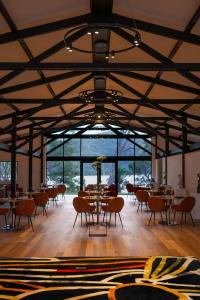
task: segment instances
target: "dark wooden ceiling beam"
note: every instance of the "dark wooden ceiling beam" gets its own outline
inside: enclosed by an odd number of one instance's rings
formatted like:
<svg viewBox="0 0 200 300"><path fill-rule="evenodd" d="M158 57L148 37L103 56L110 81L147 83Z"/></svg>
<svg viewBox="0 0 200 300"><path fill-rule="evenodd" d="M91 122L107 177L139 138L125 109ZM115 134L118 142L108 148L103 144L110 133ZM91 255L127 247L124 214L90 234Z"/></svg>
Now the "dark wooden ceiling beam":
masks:
<svg viewBox="0 0 200 300"><path fill-rule="evenodd" d="M47 103L51 100L50 99L38 98L23 98L25 99L17 98L0 98L0 103L5 104L9 103L18 104L38 104ZM200 99L195 98L193 99L189 98L185 99L178 98L172 99L173 98L165 99L155 99L149 98L150 101L153 102L164 105L168 104L172 105L183 104L200 104ZM63 99L57 99L57 101L61 103L59 104L65 105L70 104L68 105L75 104L82 104L86 101L78 97L73 97L75 98ZM135 104L145 106L145 103L139 99L134 99L126 97L123 97L119 99L119 103L123 105L124 104ZM91 104L99 103L106 104L111 104L111 101L106 99L106 100L102 98L103 99L97 99L93 100Z"/></svg>
<svg viewBox="0 0 200 300"><path fill-rule="evenodd" d="M100 14L94 18L93 14L87 14L85 15L77 16L72 18L60 20L58 21L44 24L27 28L20 30L15 34L11 32L4 33L0 35L0 44L16 41L18 39L30 38L31 37L56 31L75 26L87 23L108 23L106 24L114 23L118 25L126 25L131 27L135 26L132 18L130 18L120 15L116 14L112 14L110 18L105 15ZM148 32L173 39L180 40L198 45L200 45L200 38L198 35L189 33L182 32L182 31L152 23L143 21L136 19L135 21L138 29L144 31Z"/></svg>
<svg viewBox="0 0 200 300"><path fill-rule="evenodd" d="M0 7L3 14L4 18L9 26L11 30L13 33L17 33L17 28L11 17L6 8L0 0ZM21 47L29 59L31 60L34 58L30 49L27 44L23 39L19 39L18 41ZM52 96L55 96L55 93L52 87L48 82L46 85L46 86ZM42 70L37 70L37 72L39 76L41 79L45 79L46 77L43 72ZM60 108L64 115L65 114L66 114L64 109L63 108L61 104L60 107Z"/></svg>
<svg viewBox="0 0 200 300"><path fill-rule="evenodd" d="M131 126L126 124L126 125L122 123L117 120L116 121L109 123L115 125L120 126L124 129L127 130L127 129L134 133L135 137L137 138L141 138L149 144L154 147L157 147L161 152L165 153L165 150L164 150L155 144L152 140L153 139L149 140L148 137L142 134L141 135L136 132L135 130L138 130L136 129L135 128ZM117 131L119 130L118 128Z"/></svg>
<svg viewBox="0 0 200 300"><path fill-rule="evenodd" d="M173 82L161 79L156 79L153 77L146 75L133 72L117 72L119 71L113 73L135 79L141 80L146 82L150 82L167 87L174 89L175 89L190 93L197 95L200 95L200 89L196 88Z"/></svg>
<svg viewBox="0 0 200 300"><path fill-rule="evenodd" d="M26 67L28 67L30 63L31 64L39 63L39 62L44 60L48 58L56 53L65 47L64 42L65 41L60 41L46 50L42 52L38 55L36 56L28 62L26 63ZM16 70L7 74L3 77L0 80L0 85L4 84L17 76L25 71L26 70ZM73 34L69 37L69 42L73 42L78 39L84 35L86 31L85 29L82 29Z"/></svg>
<svg viewBox="0 0 200 300"><path fill-rule="evenodd" d="M73 110L65 116L60 117L59 119L55 121L51 124L46 127L40 131L34 134L25 141L18 145L17 145L16 149L20 149L19 148L24 146L25 145L30 141L38 137L39 136L44 135L46 133L52 128L64 120L65 120L66 117L72 117L74 113L75 113L80 110L86 106L86 104L84 104Z"/></svg>
<svg viewBox="0 0 200 300"><path fill-rule="evenodd" d="M200 63L191 63L187 62L181 63L172 63L168 62L158 63L97 63L77 63L55 62L39 62L31 63L27 64L26 62L0 62L0 70L57 70L80 71L91 72L95 72L95 71L99 72L130 71L172 71L183 70L200 71Z"/></svg>
<svg viewBox="0 0 200 300"><path fill-rule="evenodd" d="M21 117L16 121L16 126L25 120L26 120L32 116L39 111L55 106L59 105L58 103L57 105L56 97L62 97L66 95L86 82L92 78L92 75L89 75L84 78L80 80L74 84L62 91L57 95L51 99L50 100L49 102L33 108L29 109L28 112ZM0 130L0 135L3 134L4 134L12 130L13 126L12 124L9 125L1 129ZM83 107L85 106L83 103Z"/></svg>
<svg viewBox="0 0 200 300"><path fill-rule="evenodd" d="M118 79L112 75L111 77L110 75L110 79L115 82L122 86L132 93L137 95L138 96L142 99L144 99L149 102L149 104L152 108L160 110L162 112L178 122L179 123L185 126L190 130L195 133L195 134L200 135L200 130L199 130L196 128L195 128L183 120L183 118L177 116L177 111L173 111L163 107L159 104L153 103L151 103L148 97L146 97L142 94L122 81ZM196 117L198 116L194 116L194 119L198 118ZM180 110L179 113L181 113ZM185 115L184 115L185 117L187 116ZM191 119L191 116L190 117Z"/></svg>
<svg viewBox="0 0 200 300"><path fill-rule="evenodd" d="M141 42L139 48L145 52L147 54L159 61L163 63L169 63L173 64L173 60L172 62L168 57L166 57L162 54L151 47L143 42ZM198 85L200 85L200 80L197 76L190 72L186 70L177 70L178 73L189 80ZM114 29L114 32L118 34L118 35L126 40L131 43L132 39L132 35L127 32L126 31L119 28L120 29L116 28L118 29Z"/></svg>
<svg viewBox="0 0 200 300"><path fill-rule="evenodd" d="M83 133L88 130L95 125L94 124L93 122L92 124L88 124L88 126L84 127L86 128L81 129L79 133L75 133L74 135L60 143L60 144L56 146L50 150L46 152L47 157L51 152L52 152L54 151L68 142L72 139L79 135L81 133Z"/></svg>
<svg viewBox="0 0 200 300"><path fill-rule="evenodd" d="M134 145L136 146L145 152L149 155L153 154L145 148L143 147L135 141L134 137L130 138L128 137L124 134L120 132L116 129L112 127L108 124L104 124L105 126L119 136L119 137L124 138Z"/></svg>
<svg viewBox="0 0 200 300"><path fill-rule="evenodd" d="M46 84L51 82L60 81L66 79L70 79L74 77L86 74L87 72L82 71L77 72L73 71L72 72L68 72L57 75L50 76L45 78L46 79L39 79L15 85L0 89L0 95L14 92L35 87Z"/></svg>
<svg viewBox="0 0 200 300"><path fill-rule="evenodd" d="M85 14L83 15L82 15L59 21L44 24L31 27L24 29L18 30L18 32L16 33L10 32L4 33L0 35L0 44L16 41L16 40L21 39L29 38L35 36L52 32L76 26L87 23L90 16L90 14Z"/></svg>
<svg viewBox="0 0 200 300"><path fill-rule="evenodd" d="M135 115L135 119L139 122L144 126L149 129L149 131L156 135L158 135L164 138L168 141L173 144L177 147L181 148L182 149L179 144L178 144L170 139L166 135L155 129L156 128L147 123L148 121L146 122L140 119L136 116ZM113 106L122 111L126 114L131 118L132 117L132 113L131 115L127 110L123 108L119 105L117 104L113 104Z"/></svg>

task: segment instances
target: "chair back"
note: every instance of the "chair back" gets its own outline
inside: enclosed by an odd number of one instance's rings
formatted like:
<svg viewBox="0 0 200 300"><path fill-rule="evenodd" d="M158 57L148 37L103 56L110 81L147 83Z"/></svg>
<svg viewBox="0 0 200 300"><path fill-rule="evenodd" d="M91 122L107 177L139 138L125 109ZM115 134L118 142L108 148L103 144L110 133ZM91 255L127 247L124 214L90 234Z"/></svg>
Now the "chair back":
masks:
<svg viewBox="0 0 200 300"><path fill-rule="evenodd" d="M58 189L56 188L50 188L46 190L46 194L47 193L49 198L51 199L56 197L58 193Z"/></svg>
<svg viewBox="0 0 200 300"><path fill-rule="evenodd" d="M75 197L73 200L73 204L74 208L76 211L76 212L80 213L85 212L90 212L91 210L91 208L86 199L79 197Z"/></svg>
<svg viewBox="0 0 200 300"><path fill-rule="evenodd" d="M143 190L138 190L136 193L136 197L138 201L142 203L146 202L147 203L149 199L149 195L147 191Z"/></svg>
<svg viewBox="0 0 200 300"><path fill-rule="evenodd" d="M128 183L126 185L127 192L130 193L134 192L134 188L132 184Z"/></svg>
<svg viewBox="0 0 200 300"><path fill-rule="evenodd" d="M89 193L85 191L79 191L78 194L79 197L82 197L89 196Z"/></svg>
<svg viewBox="0 0 200 300"><path fill-rule="evenodd" d="M115 213L119 213L122 209L124 205L124 199L121 197L117 197L115 198L110 200L106 208L107 213L108 212Z"/></svg>
<svg viewBox="0 0 200 300"><path fill-rule="evenodd" d="M66 191L66 186L64 184L60 184L57 186L58 192L59 193L64 194Z"/></svg>
<svg viewBox="0 0 200 300"><path fill-rule="evenodd" d="M21 216L31 216L33 213L35 209L35 204L34 200L30 199L25 199L27 200L20 200L18 204L15 209L15 214Z"/></svg>
<svg viewBox="0 0 200 300"><path fill-rule="evenodd" d="M94 190L95 189L94 184L88 184L85 188L85 190Z"/></svg>
<svg viewBox="0 0 200 300"><path fill-rule="evenodd" d="M149 198L148 203L149 209L154 212L160 212L165 211L166 207L164 199L163 199L159 197L153 197L153 196Z"/></svg>
<svg viewBox="0 0 200 300"><path fill-rule="evenodd" d="M195 204L195 198L190 196L186 196L188 197L185 197L183 201L178 205L178 209L185 212L191 212Z"/></svg>
<svg viewBox="0 0 200 300"><path fill-rule="evenodd" d="M48 193L46 192L37 192L34 196L34 200L36 205L41 206L45 206L47 204L49 197L48 198Z"/></svg>

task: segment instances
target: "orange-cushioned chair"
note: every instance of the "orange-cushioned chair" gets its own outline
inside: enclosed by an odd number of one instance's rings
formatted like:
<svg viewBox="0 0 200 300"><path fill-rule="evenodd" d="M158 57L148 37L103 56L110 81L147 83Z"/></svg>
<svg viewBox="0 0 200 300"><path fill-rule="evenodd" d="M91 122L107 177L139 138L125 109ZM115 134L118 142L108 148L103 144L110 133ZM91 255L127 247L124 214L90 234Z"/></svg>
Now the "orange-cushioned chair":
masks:
<svg viewBox="0 0 200 300"><path fill-rule="evenodd" d="M36 205L35 211L35 215L36 215L37 209L38 207L42 207L43 209L43 217L45 212L46 216L47 216L46 206L48 202L49 199L48 194L49 193L43 192L37 192L34 196L35 205Z"/></svg>
<svg viewBox="0 0 200 300"><path fill-rule="evenodd" d="M193 220L191 212L195 204L195 198L190 196L188 196L184 198L184 199L181 203L177 205L173 205L174 214L174 218L173 221L175 221L176 212L181 212L181 221L180 223L182 227L183 221L183 215L185 215L185 225L186 223L186 215L189 214L191 218L193 226L195 226L194 220Z"/></svg>
<svg viewBox="0 0 200 300"><path fill-rule="evenodd" d="M147 203L148 205L149 196L148 192L144 190L138 190L136 193L136 197L138 201L138 205L137 212L138 212L140 207L141 207L141 211L142 211L142 207L144 203L147 208L148 208Z"/></svg>
<svg viewBox="0 0 200 300"><path fill-rule="evenodd" d="M167 205L165 200L159 197L155 197L153 196L149 198L148 203L148 204L151 214L150 216L148 225L150 225L151 219L153 214L154 218L154 225L155 223L155 215L156 213L160 213L161 219L163 222L163 218L162 213L165 213L166 220L166 224L168 223L167 212L169 206Z"/></svg>
<svg viewBox="0 0 200 300"><path fill-rule="evenodd" d="M53 206L55 202L56 206L57 206L57 201L58 189L56 188L50 188L46 190L46 192L48 195L49 201L52 201L53 202Z"/></svg>
<svg viewBox="0 0 200 300"><path fill-rule="evenodd" d="M34 200L30 199L25 199L27 200L21 200L19 201L17 206L13 210L13 211L15 218L14 225L16 222L16 218L18 215L18 222L17 229L18 231L19 227L21 217L27 217L28 221L28 227L31 223L32 230L34 231L31 217L33 216L35 209L35 204Z"/></svg>
<svg viewBox="0 0 200 300"><path fill-rule="evenodd" d="M92 219L93 217L93 212L95 211L96 207L95 205L90 205L86 199L79 197L75 197L73 200L73 205L76 212L77 212L73 226L74 228L79 212L81 215L81 227L82 225L82 213L86 214L85 215L86 221L86 225L88 224L87 219L87 213L88 213L90 217L90 214L92 214ZM93 221L94 223L94 220Z"/></svg>
<svg viewBox="0 0 200 300"><path fill-rule="evenodd" d="M111 216L113 212L115 215L115 227L116 225L116 214L118 214L120 219L121 225L123 228L123 224L121 218L120 213L124 205L124 199L121 197L115 197L109 201L108 205L104 206L102 206L102 210L104 213L103 220L104 222L105 215L108 213L110 213L109 225L110 227L111 220Z"/></svg>
<svg viewBox="0 0 200 300"><path fill-rule="evenodd" d="M4 216L5 220L5 224L7 227L7 215L9 211L9 208L4 207L0 207L0 215Z"/></svg>
<svg viewBox="0 0 200 300"><path fill-rule="evenodd" d="M57 186L58 192L58 194L62 194L62 201L64 199L66 190L67 190L65 184L60 184Z"/></svg>

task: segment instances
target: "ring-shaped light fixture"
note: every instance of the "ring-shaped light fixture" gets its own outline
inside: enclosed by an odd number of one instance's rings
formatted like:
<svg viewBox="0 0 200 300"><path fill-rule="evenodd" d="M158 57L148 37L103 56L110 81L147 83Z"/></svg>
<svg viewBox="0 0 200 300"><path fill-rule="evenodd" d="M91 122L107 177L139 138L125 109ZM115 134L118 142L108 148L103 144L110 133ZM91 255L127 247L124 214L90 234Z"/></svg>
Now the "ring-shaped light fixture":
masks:
<svg viewBox="0 0 200 300"><path fill-rule="evenodd" d="M95 101L96 100L107 100L111 102L115 103L119 102L120 98L124 97L123 96L123 93L120 91L113 89L106 89L102 90L94 89L96 90L92 89L90 90L86 90L82 91L79 93L79 97L83 99L87 103L91 103Z"/></svg>
<svg viewBox="0 0 200 300"><path fill-rule="evenodd" d="M80 52L88 54L94 54L105 55L105 59L114 58L116 54L127 51L139 46L141 42L141 36L139 32L134 28L126 25L116 24L101 24L97 23L99 24L91 24L78 26L73 28L67 32L64 36L64 43L66 48L70 53L74 50ZM110 51L104 51L88 50L76 47L72 44L71 39L72 34L76 33L77 31L85 28L86 34L90 35L94 35L98 36L100 32L101 29L107 30L124 29L129 31L132 35L132 41L131 46L122 48L120 49L113 49ZM94 42L97 43L102 43L107 44L107 41L103 40L98 40Z"/></svg>

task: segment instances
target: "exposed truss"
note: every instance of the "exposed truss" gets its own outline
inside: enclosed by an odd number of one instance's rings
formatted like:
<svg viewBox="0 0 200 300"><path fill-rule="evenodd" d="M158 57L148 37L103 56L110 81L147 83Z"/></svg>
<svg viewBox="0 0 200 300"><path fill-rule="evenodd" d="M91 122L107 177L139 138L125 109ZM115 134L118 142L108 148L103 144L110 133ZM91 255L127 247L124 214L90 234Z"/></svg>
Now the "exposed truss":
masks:
<svg viewBox="0 0 200 300"><path fill-rule="evenodd" d="M83 24L115 23L123 25L134 26L132 18L113 13L113 1L95 0L90 3L91 12L83 15L22 29L18 29L12 17L4 4L0 0L0 9L4 19L10 28L10 32L5 32L0 35L0 44L10 44L14 42L18 42L29 62L19 61L0 62L0 70L7 72L0 80L0 105L5 104L13 110L0 114L0 135L7 144L12 143L9 136L15 128L17 136L15 149L19 149L37 137L62 128L75 128L81 124L90 124L86 116L100 107L107 113L112 116L106 126L112 123L131 129L136 128L151 135L158 136L166 140L169 144L186 151L196 142L191 136L200 137L200 114L189 111L193 105L200 105L200 79L197 74L200 69L200 62L191 62L187 61L174 63L173 59L178 50L182 48L183 42L200 47L200 36L191 31L200 18L200 6L195 12L183 31L157 24L153 24L143 20L135 20L138 30L165 38L169 38L176 41L168 56L157 50L143 41L139 47L141 51L158 62L109 63L102 57L93 55L92 63L80 62L69 62L47 61L64 48L63 40L59 41L47 49L38 54L34 55L25 39L48 34ZM120 100L118 104L114 104L105 99L97 99L89 106L77 96L71 96L72 92L76 93L78 88L94 80L94 89L99 87L98 79L105 79L105 88L109 81L123 89L124 93L128 92L128 96L124 95ZM110 45L111 39L113 33L126 42L132 42L130 32L118 28L105 32L100 32L100 38L106 39L108 50ZM151 97L151 93L155 86L162 88L171 89L175 92L186 93L189 97L159 98ZM25 97L15 96L15 93L27 91L41 87L46 87L51 98L39 97ZM16 83L16 79L25 72L36 71L39 76L39 79ZM165 72L174 72L183 78L183 83L161 78ZM86 29L81 29L69 37L71 42L78 41L86 35ZM69 81L73 82L57 93L53 85ZM145 90L141 91L134 87L135 80L149 85ZM61 110L54 115L48 115L48 110L57 108ZM45 75L46 71L58 72L60 74ZM183 136L186 141L186 147L180 142ZM142 109L149 109L150 115L143 113ZM29 128L33 128L33 135L29 137ZM112 129L117 135L122 136L118 130ZM92 46L94 50L96 45L93 37ZM156 71L156 75L148 75L151 71ZM159 148L160 152L165 153L166 149ZM42 147L38 147L32 151L37 152ZM22 104L32 106L20 108ZM168 136L162 131L166 129L168 130ZM177 104L181 107L176 108Z"/></svg>

